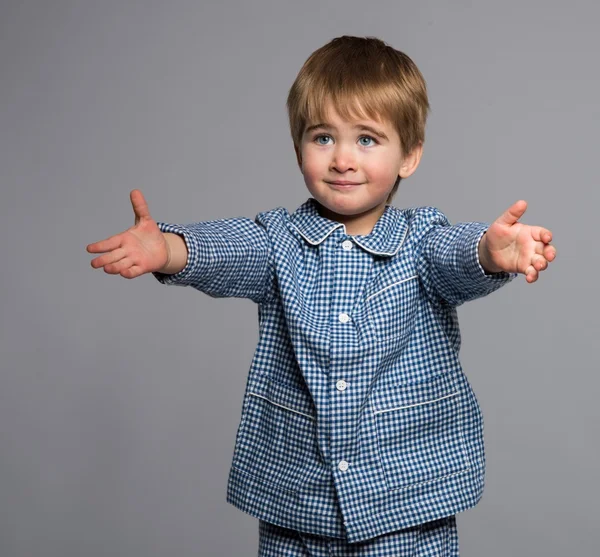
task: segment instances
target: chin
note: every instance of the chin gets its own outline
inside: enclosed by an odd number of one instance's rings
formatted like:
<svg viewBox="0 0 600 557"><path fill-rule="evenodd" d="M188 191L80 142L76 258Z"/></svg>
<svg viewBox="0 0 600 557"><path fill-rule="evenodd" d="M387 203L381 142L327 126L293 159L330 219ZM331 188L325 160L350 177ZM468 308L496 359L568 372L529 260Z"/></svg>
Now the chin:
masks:
<svg viewBox="0 0 600 557"><path fill-rule="evenodd" d="M362 202L355 200L346 200L346 202L342 202L333 204L336 208L332 207L329 209L343 215L356 215L365 213L371 211L380 205L380 203L368 203Z"/></svg>
<svg viewBox="0 0 600 557"><path fill-rule="evenodd" d="M320 204L330 211L331 211L337 214L349 216L362 213L365 209L362 208L360 204L349 202L335 203L325 203L320 200L318 200Z"/></svg>

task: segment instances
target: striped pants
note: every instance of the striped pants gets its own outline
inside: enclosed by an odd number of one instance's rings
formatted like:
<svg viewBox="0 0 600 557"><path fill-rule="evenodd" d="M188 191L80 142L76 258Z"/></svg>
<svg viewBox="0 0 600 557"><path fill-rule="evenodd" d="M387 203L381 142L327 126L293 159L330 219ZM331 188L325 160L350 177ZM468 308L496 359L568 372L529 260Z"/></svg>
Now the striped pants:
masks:
<svg viewBox="0 0 600 557"><path fill-rule="evenodd" d="M455 515L453 515L441 519L389 533L361 542L349 544L345 539L319 536L285 528L259 520L259 542L258 557L459 557L458 535Z"/></svg>

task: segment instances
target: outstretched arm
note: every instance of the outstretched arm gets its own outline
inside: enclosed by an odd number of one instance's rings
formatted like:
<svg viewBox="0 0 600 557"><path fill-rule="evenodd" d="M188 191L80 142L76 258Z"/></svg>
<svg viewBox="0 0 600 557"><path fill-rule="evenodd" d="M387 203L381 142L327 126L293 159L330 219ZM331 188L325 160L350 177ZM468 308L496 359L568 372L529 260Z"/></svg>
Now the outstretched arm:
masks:
<svg viewBox="0 0 600 557"><path fill-rule="evenodd" d="M213 297L243 297L251 299L257 303L265 302L272 292L274 272L271 259L271 247L267 232L259 218L235 217L182 225L158 222L158 227L166 235L170 233L178 235L183 239L187 248L187 261L181 270L173 274L153 272L154 277L163 284L183 286L190 286Z"/></svg>
<svg viewBox="0 0 600 557"><path fill-rule="evenodd" d="M490 294L512 280L517 274L502 272L488 274L480 263L478 251L480 240L490 225L482 222L465 222L452 225L441 211L433 207L423 207L413 210L412 221L413 234L411 239L414 251L418 275L430 301L435 304L457 306L474 299Z"/></svg>
<svg viewBox="0 0 600 557"><path fill-rule="evenodd" d="M247 297L258 303L264 303L273 292L274 274L271 245L261 213L253 220L246 217L240 217L182 225L155 222L151 216L145 199L141 191L136 189L129 192L136 223L128 229L101 241L89 244L86 248L89 253L103 253L91 261L91 266L96 269L102 269L109 274L118 274L130 280L150 272L160 283L193 287L213 297Z"/></svg>

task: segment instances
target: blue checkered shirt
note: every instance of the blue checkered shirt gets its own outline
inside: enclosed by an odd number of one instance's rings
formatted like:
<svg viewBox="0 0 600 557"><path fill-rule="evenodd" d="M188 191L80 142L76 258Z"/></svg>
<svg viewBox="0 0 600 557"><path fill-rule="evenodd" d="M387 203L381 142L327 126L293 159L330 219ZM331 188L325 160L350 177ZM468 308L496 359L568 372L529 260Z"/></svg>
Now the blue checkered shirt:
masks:
<svg viewBox="0 0 600 557"><path fill-rule="evenodd" d="M456 306L490 293L514 278L515 274L486 274L478 261L478 243L489 225L475 222L451 225L443 213L432 207L400 209L389 204L369 235L348 235L343 224L320 216L312 197L291 214L283 207L260 213L254 219L239 217L181 225L158 222L161 231L181 234L188 248L186 267L174 275L152 273L160 283L192 287L214 297L245 297L258 304L259 340L249 370L227 487L227 502L257 518L303 532L346 539L351 543L453 514L476 505L483 492L485 468L482 413L459 362L460 336Z"/></svg>

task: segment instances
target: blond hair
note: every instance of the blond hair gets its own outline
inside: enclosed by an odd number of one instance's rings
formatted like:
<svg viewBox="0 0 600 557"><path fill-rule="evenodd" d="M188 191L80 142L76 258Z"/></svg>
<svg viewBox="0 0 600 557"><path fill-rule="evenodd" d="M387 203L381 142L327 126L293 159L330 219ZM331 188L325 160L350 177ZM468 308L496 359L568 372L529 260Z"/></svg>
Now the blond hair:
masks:
<svg viewBox="0 0 600 557"><path fill-rule="evenodd" d="M408 153L425 139L425 126L429 105L425 80L415 64L406 54L394 49L381 40L374 37L357 37L345 35L334 39L311 54L300 70L289 92L286 103L291 133L295 148L299 151L302 138L307 122L324 122L326 104L330 100L341 118L349 120L367 117L377 121L386 120L394 126L398 133L403 154ZM399 175L388 198L388 204L397 190L400 179Z"/></svg>

